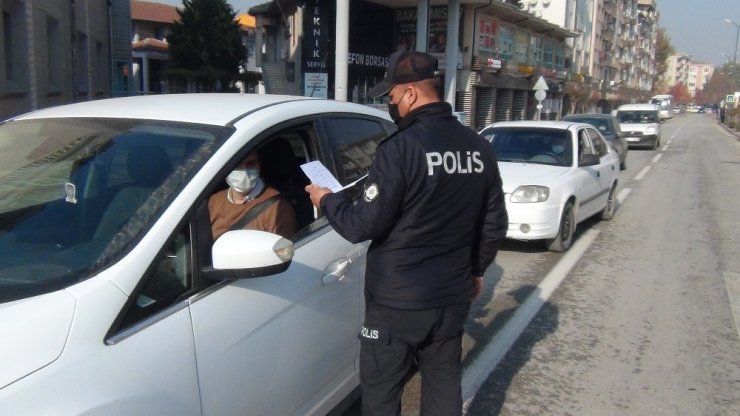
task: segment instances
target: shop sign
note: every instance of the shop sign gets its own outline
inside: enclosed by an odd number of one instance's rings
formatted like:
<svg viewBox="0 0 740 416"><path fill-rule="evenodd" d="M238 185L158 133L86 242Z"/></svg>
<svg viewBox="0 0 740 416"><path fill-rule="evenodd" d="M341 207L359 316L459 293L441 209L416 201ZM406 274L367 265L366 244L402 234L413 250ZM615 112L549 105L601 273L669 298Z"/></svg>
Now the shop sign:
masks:
<svg viewBox="0 0 740 416"><path fill-rule="evenodd" d="M304 96L311 97L324 98L324 99L328 97L328 73L304 73Z"/></svg>
<svg viewBox="0 0 740 416"><path fill-rule="evenodd" d="M529 75L533 75L534 73L534 67L530 65L520 64L517 67L517 72Z"/></svg>
<svg viewBox="0 0 740 416"><path fill-rule="evenodd" d="M308 0L305 7L303 25L304 23L305 33L303 43L303 71L309 73L327 72L328 39L331 23L328 13L328 7L319 0Z"/></svg>

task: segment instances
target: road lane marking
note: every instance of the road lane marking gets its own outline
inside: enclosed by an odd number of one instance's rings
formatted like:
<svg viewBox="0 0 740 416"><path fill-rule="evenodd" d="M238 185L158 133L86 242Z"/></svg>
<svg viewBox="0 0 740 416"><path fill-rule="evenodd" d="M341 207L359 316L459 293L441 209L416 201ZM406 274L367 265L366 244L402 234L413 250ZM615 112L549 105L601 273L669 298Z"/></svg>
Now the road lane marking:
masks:
<svg viewBox="0 0 740 416"><path fill-rule="evenodd" d="M652 163L657 163L659 161L663 154L661 153L657 154L652 160Z"/></svg>
<svg viewBox="0 0 740 416"><path fill-rule="evenodd" d="M669 147L669 145L667 144L661 147L661 151L666 151Z"/></svg>
<svg viewBox="0 0 740 416"><path fill-rule="evenodd" d="M669 145L672 143L672 139L668 140L666 144ZM674 135L675 137L675 134Z"/></svg>
<svg viewBox="0 0 740 416"><path fill-rule="evenodd" d="M730 272L724 272L723 275L733 315L733 317L738 335L740 335L740 273Z"/></svg>
<svg viewBox="0 0 740 416"><path fill-rule="evenodd" d="M561 259L523 303L519 306L514 314L498 332L475 360L464 368L462 379L463 414L467 414L468 409L479 389L540 309L567 276L569 272L592 244L601 231L594 229L590 229L582 234Z"/></svg>
<svg viewBox="0 0 740 416"><path fill-rule="evenodd" d="M631 193L631 189L629 188L624 188L618 193L617 198L619 205L622 205L626 199L629 194Z"/></svg>
<svg viewBox="0 0 740 416"><path fill-rule="evenodd" d="M645 177L651 168L650 166L646 166L641 169L641 170L634 178L634 180L638 181Z"/></svg>

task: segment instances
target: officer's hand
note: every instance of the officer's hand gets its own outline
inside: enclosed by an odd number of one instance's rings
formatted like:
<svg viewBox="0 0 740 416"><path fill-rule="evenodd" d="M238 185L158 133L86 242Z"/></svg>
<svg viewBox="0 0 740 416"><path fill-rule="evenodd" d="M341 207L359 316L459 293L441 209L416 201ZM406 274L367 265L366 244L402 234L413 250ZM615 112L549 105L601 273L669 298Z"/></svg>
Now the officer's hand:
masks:
<svg viewBox="0 0 740 416"><path fill-rule="evenodd" d="M482 294L483 288L483 277L473 277L474 289L474 300L478 299L481 294Z"/></svg>
<svg viewBox="0 0 740 416"><path fill-rule="evenodd" d="M312 204L318 208L320 208L320 202L323 197L324 196L333 192L327 188L319 187L312 183L305 187L305 191L309 193Z"/></svg>

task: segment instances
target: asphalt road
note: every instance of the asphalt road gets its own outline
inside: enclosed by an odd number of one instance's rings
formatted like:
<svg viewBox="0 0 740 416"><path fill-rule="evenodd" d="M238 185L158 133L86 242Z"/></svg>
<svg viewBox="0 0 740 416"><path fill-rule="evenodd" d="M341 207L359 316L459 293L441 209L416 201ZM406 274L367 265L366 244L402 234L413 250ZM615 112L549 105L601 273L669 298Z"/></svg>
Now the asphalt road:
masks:
<svg viewBox="0 0 740 416"><path fill-rule="evenodd" d="M549 253L539 244L508 241L486 276L485 293L474 306L466 326L463 387L466 415L740 415L740 141L716 123L710 114L681 114L664 123L660 150L629 150L627 169L620 174L620 204L614 220L607 222L592 220L579 226L576 244L566 253ZM419 386L417 376L405 387L403 416L417 415ZM346 415L359 415L357 403Z"/></svg>

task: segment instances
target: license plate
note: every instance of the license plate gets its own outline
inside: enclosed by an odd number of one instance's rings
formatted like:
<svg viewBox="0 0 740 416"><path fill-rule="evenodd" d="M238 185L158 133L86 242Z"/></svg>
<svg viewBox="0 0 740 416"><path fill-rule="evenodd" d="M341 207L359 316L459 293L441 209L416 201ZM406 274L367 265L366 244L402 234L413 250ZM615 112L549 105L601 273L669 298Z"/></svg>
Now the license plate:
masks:
<svg viewBox="0 0 740 416"><path fill-rule="evenodd" d="M638 142L641 140L639 139L640 138L631 137L627 138L627 141L630 142Z"/></svg>

